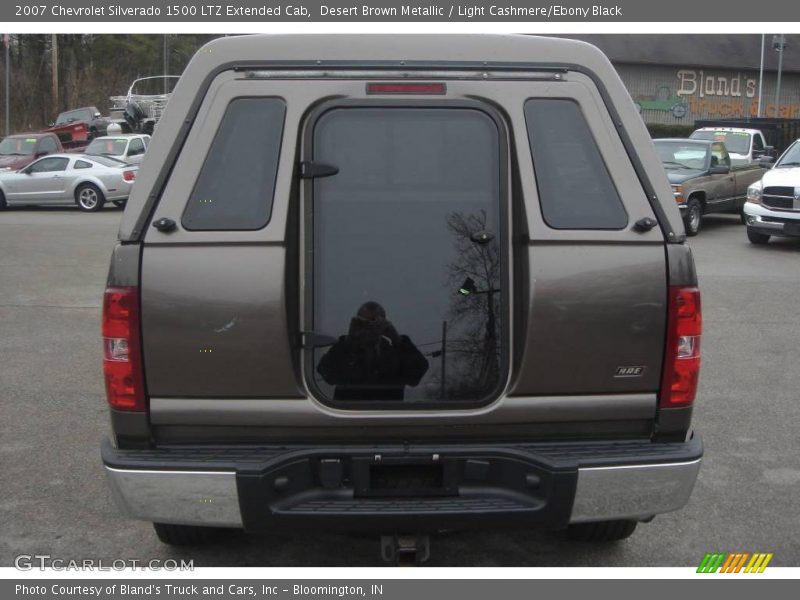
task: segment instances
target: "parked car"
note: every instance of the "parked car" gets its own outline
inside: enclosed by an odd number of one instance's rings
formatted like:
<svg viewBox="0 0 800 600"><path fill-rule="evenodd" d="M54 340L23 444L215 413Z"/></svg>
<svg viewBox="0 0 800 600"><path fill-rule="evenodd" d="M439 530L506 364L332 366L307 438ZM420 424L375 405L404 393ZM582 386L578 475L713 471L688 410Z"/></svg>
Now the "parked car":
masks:
<svg viewBox="0 0 800 600"><path fill-rule="evenodd" d="M0 173L8 171L15 171L23 168L38 158L46 155L64 151L57 136L51 133L24 133L6 136L0 143Z"/></svg>
<svg viewBox="0 0 800 600"><path fill-rule="evenodd" d="M699 374L700 300L693 260L667 178L643 123L610 61L592 45L562 39L522 36L433 35L281 35L220 38L197 52L178 83L128 203L110 265L103 315L104 371L113 432L101 449L109 484L123 512L152 523L164 543L199 543L224 527L259 532L305 527L394 533L480 527L566 529L575 539L625 539L641 521L686 505L700 467L703 448L690 423ZM390 559L403 549L386 536L384 557Z"/></svg>
<svg viewBox="0 0 800 600"><path fill-rule="evenodd" d="M732 162L724 142L675 138L654 139L655 146L673 189L674 197L683 218L687 235L694 236L700 231L704 214L713 213L741 213L749 185L761 178L766 169L759 165L748 165L732 166Z"/></svg>
<svg viewBox="0 0 800 600"><path fill-rule="evenodd" d="M99 211L106 201L124 203L130 193L138 167L105 157L70 154L54 154L39 159L19 171L0 173L0 209L15 205L54 205L75 204L83 211Z"/></svg>
<svg viewBox="0 0 800 600"><path fill-rule="evenodd" d="M730 155L732 166L757 164L772 155L774 149L766 144L765 138L760 130L749 128L723 127L705 127L696 130L690 135L690 139L716 141L724 143Z"/></svg>
<svg viewBox="0 0 800 600"><path fill-rule="evenodd" d="M120 134L122 135L106 136L96 138L85 148L84 153L88 156L107 156L131 164L139 164L144 156L147 147L151 139L149 135L133 134Z"/></svg>
<svg viewBox="0 0 800 600"><path fill-rule="evenodd" d="M766 172L761 180L749 187L744 210L748 239L754 244L766 244L772 236L785 237L800 237L800 140L796 140L784 153L770 170Z"/></svg>

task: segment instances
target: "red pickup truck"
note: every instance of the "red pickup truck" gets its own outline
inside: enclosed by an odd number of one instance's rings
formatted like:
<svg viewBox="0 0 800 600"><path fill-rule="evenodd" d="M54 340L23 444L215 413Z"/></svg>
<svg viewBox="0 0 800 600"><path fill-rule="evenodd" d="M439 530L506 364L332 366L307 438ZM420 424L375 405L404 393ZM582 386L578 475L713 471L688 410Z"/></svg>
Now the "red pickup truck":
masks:
<svg viewBox="0 0 800 600"><path fill-rule="evenodd" d="M45 155L65 151L56 133L42 133L24 133L7 136L0 143L0 172L10 170L20 170L37 159Z"/></svg>

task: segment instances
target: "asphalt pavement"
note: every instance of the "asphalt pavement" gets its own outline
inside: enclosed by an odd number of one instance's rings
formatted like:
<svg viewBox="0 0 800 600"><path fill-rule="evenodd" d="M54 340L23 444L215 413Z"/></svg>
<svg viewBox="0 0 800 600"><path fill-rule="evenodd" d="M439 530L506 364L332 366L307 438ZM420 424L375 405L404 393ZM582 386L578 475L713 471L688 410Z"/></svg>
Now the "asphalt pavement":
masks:
<svg viewBox="0 0 800 600"><path fill-rule="evenodd" d="M235 531L210 548L173 549L158 542L149 524L120 517L104 484L98 446L108 427L100 363L100 301L121 211L109 208L93 215L66 208L0 211L0 566L11 566L17 554L44 554L63 559L193 559L196 566L380 566L378 541L374 538L313 532L290 535L249 536ZM749 244L737 216L708 217L701 234L692 239L703 297L703 366L693 425L704 437L707 454L689 506L641 525L630 539L616 544L598 545L570 542L558 534L521 530L446 533L433 538L431 566L696 566L706 552L774 552L772 565L800 566L800 310L800 241L777 240L762 248Z"/></svg>

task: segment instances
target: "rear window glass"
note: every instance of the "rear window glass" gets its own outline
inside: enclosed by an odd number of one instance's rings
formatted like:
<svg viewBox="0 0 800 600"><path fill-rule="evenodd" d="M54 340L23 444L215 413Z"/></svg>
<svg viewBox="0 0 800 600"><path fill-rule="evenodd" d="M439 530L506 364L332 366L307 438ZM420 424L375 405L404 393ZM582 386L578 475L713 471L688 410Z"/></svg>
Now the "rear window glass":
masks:
<svg viewBox="0 0 800 600"><path fill-rule="evenodd" d="M525 104L525 115L543 217L548 226L555 229L623 229L629 219L586 121L578 105L571 100L559 99L530 99Z"/></svg>
<svg viewBox="0 0 800 600"><path fill-rule="evenodd" d="M285 102L276 98L241 98L232 101L227 108L189 199L182 218L183 227L190 230L255 230L263 227L270 221L285 112Z"/></svg>

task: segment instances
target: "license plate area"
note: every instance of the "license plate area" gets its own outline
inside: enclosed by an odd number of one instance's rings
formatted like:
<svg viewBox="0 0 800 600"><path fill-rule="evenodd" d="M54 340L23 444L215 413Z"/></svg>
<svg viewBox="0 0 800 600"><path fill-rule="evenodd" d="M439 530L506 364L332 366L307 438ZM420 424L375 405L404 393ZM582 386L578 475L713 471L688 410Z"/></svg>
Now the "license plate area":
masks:
<svg viewBox="0 0 800 600"><path fill-rule="evenodd" d="M457 475L457 463L452 460L434 460L430 458L400 458L382 457L379 461L374 458L355 458L352 463L353 471L354 495L358 497L405 497L450 496L458 494Z"/></svg>

